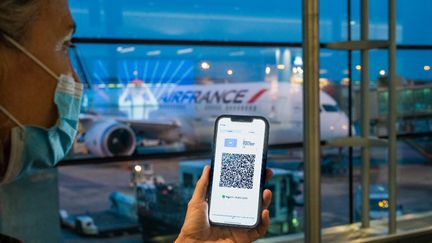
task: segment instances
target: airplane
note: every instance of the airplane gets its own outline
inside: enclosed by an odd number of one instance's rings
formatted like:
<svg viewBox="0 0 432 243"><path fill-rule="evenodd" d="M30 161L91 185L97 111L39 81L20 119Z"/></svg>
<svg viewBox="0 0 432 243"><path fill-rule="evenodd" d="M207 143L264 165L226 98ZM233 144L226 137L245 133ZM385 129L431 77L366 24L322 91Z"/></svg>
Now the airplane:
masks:
<svg viewBox="0 0 432 243"><path fill-rule="evenodd" d="M83 111L80 117L80 121L85 133L83 139L90 154L100 157L123 156L132 155L138 146L147 146L142 142L156 140L163 144L172 144L180 141L188 146L194 146L198 144L211 144L213 137L213 127L215 119L222 114L251 115L257 115L266 117L270 124L269 145L296 143L302 142L303 132L303 116L302 85L285 82L260 82L188 85L166 84L157 84L149 85L137 79L124 87L118 88L89 90L84 94ZM325 92L320 91L320 108L321 140L326 140L331 138L348 136L348 116L339 109L336 101Z"/></svg>

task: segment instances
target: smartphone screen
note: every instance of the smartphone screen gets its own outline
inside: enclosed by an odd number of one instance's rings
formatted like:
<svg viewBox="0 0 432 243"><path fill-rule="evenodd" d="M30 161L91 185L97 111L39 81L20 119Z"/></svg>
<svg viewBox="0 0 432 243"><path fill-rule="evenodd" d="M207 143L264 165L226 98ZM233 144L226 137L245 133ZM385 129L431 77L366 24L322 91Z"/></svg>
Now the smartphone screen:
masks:
<svg viewBox="0 0 432 243"><path fill-rule="evenodd" d="M215 144L209 202L209 218L211 223L216 224L251 228L256 226L259 222L261 213L262 189L264 181L263 174L265 170L268 124L264 118L258 117L237 117L223 116L216 120L215 137Z"/></svg>

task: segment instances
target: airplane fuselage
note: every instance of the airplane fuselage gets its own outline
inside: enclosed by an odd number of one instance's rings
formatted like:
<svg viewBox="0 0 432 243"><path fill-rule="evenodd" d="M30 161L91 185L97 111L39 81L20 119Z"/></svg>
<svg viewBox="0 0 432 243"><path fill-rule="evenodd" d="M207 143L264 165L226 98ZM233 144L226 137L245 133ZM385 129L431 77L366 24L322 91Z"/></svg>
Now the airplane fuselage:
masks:
<svg viewBox="0 0 432 243"><path fill-rule="evenodd" d="M303 138L303 121L302 86L288 83L268 82L250 83L193 85L175 85L169 84L149 86L129 87L122 89L100 90L92 91L85 97L84 108L92 111L97 115L83 114L80 121L86 128L86 136L85 140L88 148L94 154L100 156L129 155L134 151L136 146L144 146L135 140L152 139L158 139L166 143L183 142L190 145L199 144L211 144L213 137L213 127L215 119L222 114L247 115L263 116L268 119L270 126L269 141L270 145L301 142ZM345 113L340 111L335 100L321 90L320 95L320 109L321 140L348 135L348 119Z"/></svg>
<svg viewBox="0 0 432 243"><path fill-rule="evenodd" d="M266 117L270 123L270 144L282 144L302 141L303 123L302 86L288 83L262 83L221 84L174 86L162 91L154 90L158 104L158 109L151 113L151 117L159 119L175 118L180 120L183 134L194 140L202 142L211 142L213 130L213 124L216 117L222 114L253 115ZM320 107L321 113L322 135L324 139L334 137L347 135L347 124L348 120L345 114L339 111L328 112ZM328 95L321 90L320 94L321 104L337 108L337 103Z"/></svg>

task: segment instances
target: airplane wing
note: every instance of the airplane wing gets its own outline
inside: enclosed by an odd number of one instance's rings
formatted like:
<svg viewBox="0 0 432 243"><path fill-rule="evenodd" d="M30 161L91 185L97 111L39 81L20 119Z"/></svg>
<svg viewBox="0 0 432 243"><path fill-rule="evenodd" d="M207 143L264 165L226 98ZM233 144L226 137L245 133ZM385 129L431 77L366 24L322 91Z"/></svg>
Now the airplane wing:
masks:
<svg viewBox="0 0 432 243"><path fill-rule="evenodd" d="M81 113L79 116L79 120L81 124L85 129L86 130L90 127L91 127L92 124L99 119L99 116L95 115L97 114L85 113Z"/></svg>
<svg viewBox="0 0 432 243"><path fill-rule="evenodd" d="M120 119L116 119L117 121L128 125L135 130L140 130L149 131L153 130L155 132L166 132L166 130L176 129L180 127L180 126L177 122L173 121L162 121L156 120L152 121L146 120L138 120Z"/></svg>
<svg viewBox="0 0 432 243"><path fill-rule="evenodd" d="M137 133L145 137L153 139L159 139L167 141L175 141L179 140L180 134L180 123L175 120L164 120L160 119L152 120L140 120L132 119L124 117L120 117L105 115L94 114L90 113L80 114L80 122L86 131L87 130L91 129L100 121L110 121L119 123L127 125Z"/></svg>

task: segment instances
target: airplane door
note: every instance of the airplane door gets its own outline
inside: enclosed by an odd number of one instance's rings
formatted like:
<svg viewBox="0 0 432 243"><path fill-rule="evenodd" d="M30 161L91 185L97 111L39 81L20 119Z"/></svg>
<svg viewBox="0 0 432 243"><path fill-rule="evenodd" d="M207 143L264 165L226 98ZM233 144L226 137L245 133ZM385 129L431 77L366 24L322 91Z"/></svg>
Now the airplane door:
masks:
<svg viewBox="0 0 432 243"><path fill-rule="evenodd" d="M287 143L296 141L300 141L302 134L302 120L303 112L302 108L300 104L296 105L292 99L283 96L279 96L277 100L273 101L271 105L269 117L271 125L271 133L270 140L276 143Z"/></svg>
<svg viewBox="0 0 432 243"><path fill-rule="evenodd" d="M302 141L303 137L303 107L301 103L302 102L292 102L290 111L286 113L288 117L286 119L291 122L291 127L292 131L294 137L295 135L296 141Z"/></svg>

